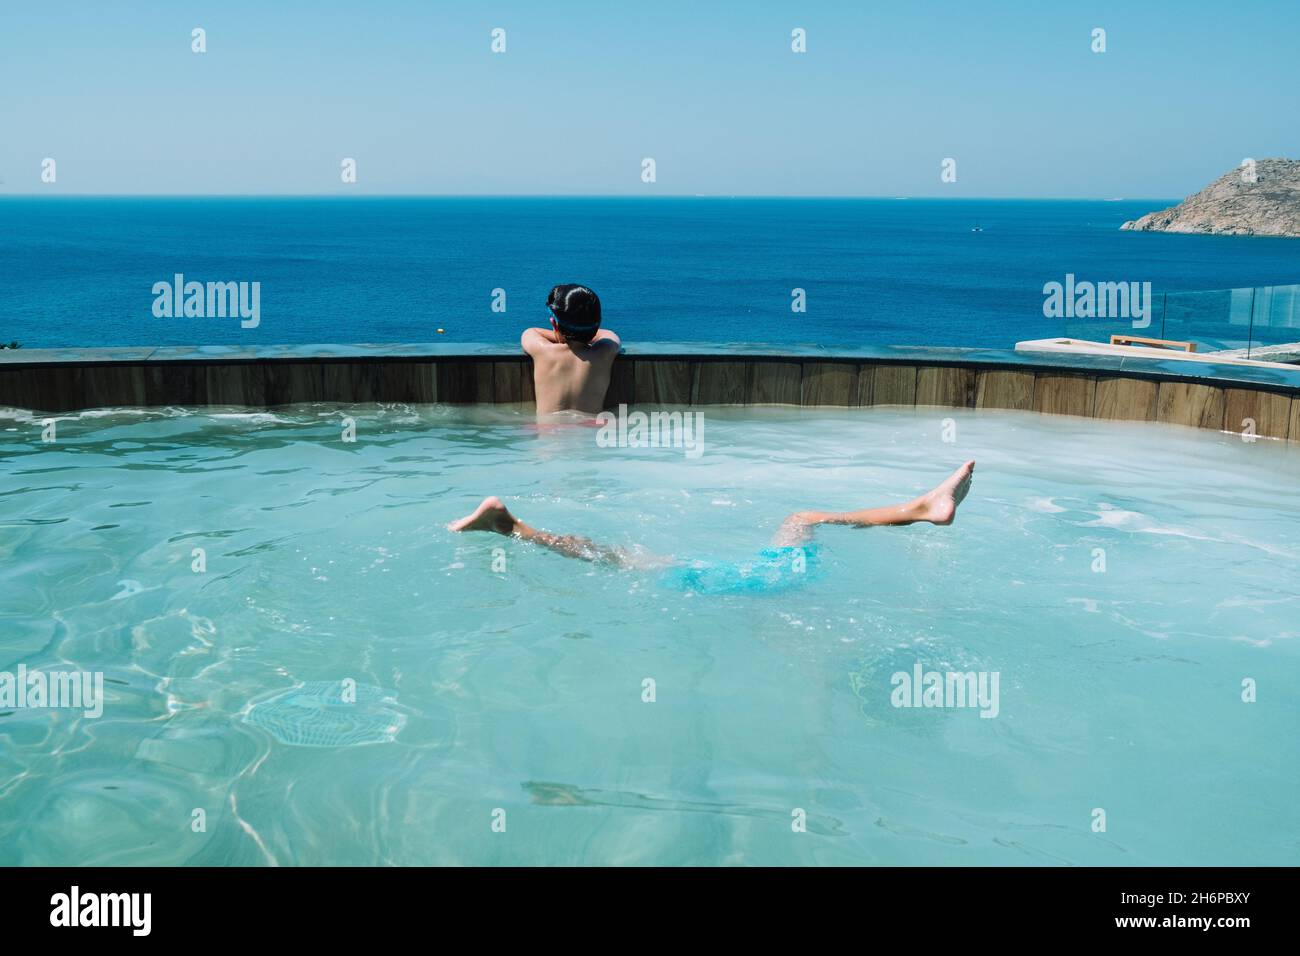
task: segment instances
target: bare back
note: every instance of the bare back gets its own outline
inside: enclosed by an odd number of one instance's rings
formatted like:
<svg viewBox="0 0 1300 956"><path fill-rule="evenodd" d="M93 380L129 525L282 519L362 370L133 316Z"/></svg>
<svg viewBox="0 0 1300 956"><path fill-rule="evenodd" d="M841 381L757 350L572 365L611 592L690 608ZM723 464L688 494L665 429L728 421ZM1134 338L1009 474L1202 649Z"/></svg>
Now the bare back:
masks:
<svg viewBox="0 0 1300 956"><path fill-rule="evenodd" d="M548 330L530 329L523 335L522 346L533 359L537 414L541 415L570 410L596 415L602 410L612 371L613 362L620 349L619 339L610 333L603 332L589 344L556 342Z"/></svg>

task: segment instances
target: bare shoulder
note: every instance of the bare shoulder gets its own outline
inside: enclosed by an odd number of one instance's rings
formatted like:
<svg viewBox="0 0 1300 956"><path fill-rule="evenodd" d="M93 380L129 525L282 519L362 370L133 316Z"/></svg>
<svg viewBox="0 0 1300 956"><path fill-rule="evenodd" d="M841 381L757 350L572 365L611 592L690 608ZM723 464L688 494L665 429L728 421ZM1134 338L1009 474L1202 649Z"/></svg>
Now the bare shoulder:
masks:
<svg viewBox="0 0 1300 956"><path fill-rule="evenodd" d="M617 337L607 337L593 340L588 347L593 358L602 363L612 364L620 352L621 344Z"/></svg>

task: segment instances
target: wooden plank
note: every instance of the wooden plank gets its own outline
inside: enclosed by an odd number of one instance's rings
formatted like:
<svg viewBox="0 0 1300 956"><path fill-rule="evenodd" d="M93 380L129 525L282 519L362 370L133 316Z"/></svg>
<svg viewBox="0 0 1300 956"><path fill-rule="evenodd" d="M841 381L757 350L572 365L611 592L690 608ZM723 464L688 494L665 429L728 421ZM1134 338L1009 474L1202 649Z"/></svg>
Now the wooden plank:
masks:
<svg viewBox="0 0 1300 956"><path fill-rule="evenodd" d="M413 404L428 404L436 401L436 364L428 361L406 361L392 363L381 367L377 389L380 400Z"/></svg>
<svg viewBox="0 0 1300 956"><path fill-rule="evenodd" d="M976 407L983 408L1022 410L1033 410L1035 373L1004 370L990 370L977 373L976 398Z"/></svg>
<svg viewBox="0 0 1300 956"><path fill-rule="evenodd" d="M437 362L430 361L418 363L418 378L420 389L418 402L424 404L436 403L438 399L437 386ZM530 395L528 400L532 401Z"/></svg>
<svg viewBox="0 0 1300 956"><path fill-rule="evenodd" d="M493 363L489 361L476 361L472 363L473 372L474 390L471 402L475 404L491 404L494 400L494 374Z"/></svg>
<svg viewBox="0 0 1300 956"><path fill-rule="evenodd" d="M1156 421L1158 388L1157 382L1120 376L1101 375L1097 380L1094 407L1094 418L1111 420Z"/></svg>
<svg viewBox="0 0 1300 956"><path fill-rule="evenodd" d="M324 401L333 402L352 402L354 391L352 380L353 363L347 363L327 362L322 364L322 393Z"/></svg>
<svg viewBox="0 0 1300 956"><path fill-rule="evenodd" d="M120 365L84 366L73 373L73 400L77 409L113 407L139 407L144 405L146 400L145 373L143 365Z"/></svg>
<svg viewBox="0 0 1300 956"><path fill-rule="evenodd" d="M880 365L875 368L871 393L871 401L873 405L899 405L912 406L916 403L917 380L917 367L908 365Z"/></svg>
<svg viewBox="0 0 1300 956"><path fill-rule="evenodd" d="M152 363L145 367L145 402L151 406L165 406L169 405L192 406L207 404L205 367L199 364L183 363L174 364Z"/></svg>
<svg viewBox="0 0 1300 956"><path fill-rule="evenodd" d="M465 404L473 401L474 389L473 371L465 362L457 360L447 360L438 362L436 370L438 404Z"/></svg>
<svg viewBox="0 0 1300 956"><path fill-rule="evenodd" d="M1149 346L1171 350L1177 350L1190 353L1196 351L1196 344L1190 341L1170 340L1155 338L1128 335L1112 334L1110 338L1110 345L1132 345Z"/></svg>
<svg viewBox="0 0 1300 956"><path fill-rule="evenodd" d="M264 373L265 363L250 362L246 363L214 363L206 366L204 372L204 388L207 403L211 405L240 405L252 407L265 407L265 380Z"/></svg>
<svg viewBox="0 0 1300 956"><path fill-rule="evenodd" d="M70 411L85 407L82 400L83 384L75 370L64 367L34 367L30 368L8 368L4 370L5 384L4 404L37 412L49 412Z"/></svg>
<svg viewBox="0 0 1300 956"><path fill-rule="evenodd" d="M858 387L854 405L861 407L866 407L872 405L874 400L874 392L875 374L878 366L867 364L860 364L858 368Z"/></svg>
<svg viewBox="0 0 1300 956"><path fill-rule="evenodd" d="M1296 442L1300 442L1300 396L1297 396L1292 399L1288 436L1289 440Z"/></svg>
<svg viewBox="0 0 1300 956"><path fill-rule="evenodd" d="M917 371L917 380L915 404L919 406L964 407L973 407L975 403L976 375L974 369L957 367L920 367Z"/></svg>
<svg viewBox="0 0 1300 956"><path fill-rule="evenodd" d="M71 411L87 408L88 404L85 397L86 381L77 369L70 372L67 368L51 367L30 370L27 377L30 384L29 391L41 402L36 407L54 410Z"/></svg>
<svg viewBox="0 0 1300 956"><path fill-rule="evenodd" d="M634 400L637 404L660 405L687 405L691 403L693 384L693 369L690 360L638 359L634 367Z"/></svg>
<svg viewBox="0 0 1300 956"><path fill-rule="evenodd" d="M758 405L799 405L801 401L801 385L802 369L799 363L763 361L754 363L752 369L750 403Z"/></svg>
<svg viewBox="0 0 1300 956"><path fill-rule="evenodd" d="M1091 375L1052 373L1036 373L1034 388L1034 408L1039 412L1089 417L1093 415L1095 404L1096 380Z"/></svg>
<svg viewBox="0 0 1300 956"><path fill-rule="evenodd" d="M1224 422L1225 400L1224 391L1221 387L1182 382L1163 381L1159 383L1157 406L1157 421L1205 428L1222 429Z"/></svg>
<svg viewBox="0 0 1300 956"><path fill-rule="evenodd" d="M1287 394L1254 389L1226 388L1225 395L1224 430L1242 434L1250 420L1254 423L1253 433L1261 437L1286 438L1289 432L1292 398Z"/></svg>
<svg viewBox="0 0 1300 956"><path fill-rule="evenodd" d="M493 362L493 380L494 384L493 401L497 404L520 406L523 402L523 384L525 373L531 375L531 367L526 368L523 360L511 360Z"/></svg>
<svg viewBox="0 0 1300 956"><path fill-rule="evenodd" d="M521 402L523 406L534 405L536 400L535 389L535 370L531 358L526 358L523 363L521 382Z"/></svg>
<svg viewBox="0 0 1300 956"><path fill-rule="evenodd" d="M445 404L464 404L491 403L493 395L493 363L489 361L468 361L460 359L437 362L436 381L436 401Z"/></svg>
<svg viewBox="0 0 1300 956"><path fill-rule="evenodd" d="M801 387L801 404L805 406L828 406L851 407L857 402L858 388L858 364L849 362L804 362L802 366Z"/></svg>
<svg viewBox="0 0 1300 956"><path fill-rule="evenodd" d="M727 361L699 361L695 366L692 393L692 404L705 405L743 405L748 397L748 363Z"/></svg>
<svg viewBox="0 0 1300 956"><path fill-rule="evenodd" d="M274 362L265 364L263 370L266 404L274 406L324 401L324 368L318 363L296 363Z"/></svg>
<svg viewBox="0 0 1300 956"><path fill-rule="evenodd" d="M0 366L0 407L27 408L31 407L27 402L27 397L25 383L24 370L16 367Z"/></svg>
<svg viewBox="0 0 1300 956"><path fill-rule="evenodd" d="M634 403L635 383L635 363L633 359L618 357L614 362L611 372L610 383L605 397L604 408L615 410L621 405Z"/></svg>
<svg viewBox="0 0 1300 956"><path fill-rule="evenodd" d="M386 396L385 364L374 362L332 362L323 364L322 391L325 401L348 403L372 403L387 400L396 400Z"/></svg>

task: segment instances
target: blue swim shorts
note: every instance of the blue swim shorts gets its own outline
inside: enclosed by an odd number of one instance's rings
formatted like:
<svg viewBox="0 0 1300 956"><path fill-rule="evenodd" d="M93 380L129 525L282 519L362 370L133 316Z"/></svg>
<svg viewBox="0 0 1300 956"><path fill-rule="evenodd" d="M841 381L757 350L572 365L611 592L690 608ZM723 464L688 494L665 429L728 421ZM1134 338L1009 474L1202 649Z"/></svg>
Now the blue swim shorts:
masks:
<svg viewBox="0 0 1300 956"><path fill-rule="evenodd" d="M739 593L762 594L779 593L804 585L815 572L819 563L816 546L808 545L800 547L783 546L765 548L750 562L691 561L672 567L661 577L660 584L666 588L708 595Z"/></svg>

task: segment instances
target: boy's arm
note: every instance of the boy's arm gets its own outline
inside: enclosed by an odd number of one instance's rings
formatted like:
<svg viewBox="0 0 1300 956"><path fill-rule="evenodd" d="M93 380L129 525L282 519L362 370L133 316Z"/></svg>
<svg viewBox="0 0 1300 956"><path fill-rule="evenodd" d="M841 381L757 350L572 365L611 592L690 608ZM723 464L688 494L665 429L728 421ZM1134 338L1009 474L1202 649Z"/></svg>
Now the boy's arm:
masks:
<svg viewBox="0 0 1300 956"><path fill-rule="evenodd" d="M618 335L611 330L605 329L600 329L592 339L592 344L603 341L609 341L615 346L621 346L621 341Z"/></svg>
<svg viewBox="0 0 1300 956"><path fill-rule="evenodd" d="M521 337L521 347L526 354L532 355L545 344L554 344L552 329L530 328L524 331Z"/></svg>

